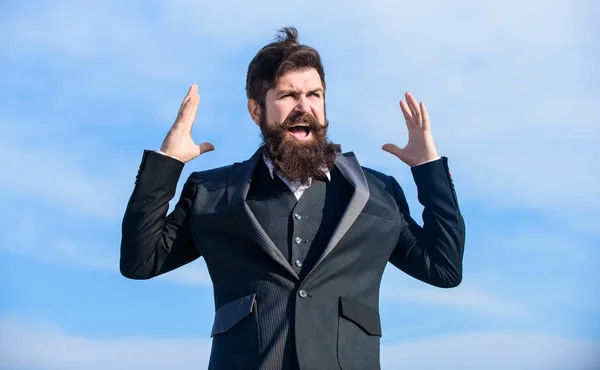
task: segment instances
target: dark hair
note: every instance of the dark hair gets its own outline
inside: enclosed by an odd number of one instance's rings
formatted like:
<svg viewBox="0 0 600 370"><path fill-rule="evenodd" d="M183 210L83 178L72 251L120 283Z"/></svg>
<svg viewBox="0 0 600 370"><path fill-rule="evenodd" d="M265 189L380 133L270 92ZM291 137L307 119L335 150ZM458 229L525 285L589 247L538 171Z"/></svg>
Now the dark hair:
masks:
<svg viewBox="0 0 600 370"><path fill-rule="evenodd" d="M298 38L298 31L293 27L286 27L279 30L279 34L276 36L275 41L263 47L250 62L248 69L246 83L246 90L247 98L256 100L261 108L264 108L265 100L265 96L268 90L277 84L279 78L289 72L312 68L316 69L320 76L323 87L325 90L325 77L324 70L319 53L311 47L299 43Z"/></svg>

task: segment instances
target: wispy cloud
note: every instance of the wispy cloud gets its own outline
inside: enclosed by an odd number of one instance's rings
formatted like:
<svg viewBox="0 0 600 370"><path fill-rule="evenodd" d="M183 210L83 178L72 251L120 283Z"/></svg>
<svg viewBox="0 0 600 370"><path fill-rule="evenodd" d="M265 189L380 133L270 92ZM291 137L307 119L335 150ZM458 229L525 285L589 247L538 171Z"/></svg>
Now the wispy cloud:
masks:
<svg viewBox="0 0 600 370"><path fill-rule="evenodd" d="M583 309L588 312L596 312L600 306L597 298L589 296L586 292L600 288L596 278L595 262L600 256L593 236L577 235L562 229L552 229L554 223L540 225L534 221L522 225L490 229L482 226L491 220L506 226L506 220L491 218L468 222L469 238L465 255L462 282L457 288L446 290L433 287L408 277L390 264L382 280L381 299L385 301L397 301L412 305L461 312L487 317L510 317L514 319L547 320L558 320L557 313L562 309Z"/></svg>
<svg viewBox="0 0 600 370"><path fill-rule="evenodd" d="M522 315L527 313L527 308L521 303L501 298L481 290L467 287L460 287L449 290L441 290L424 285L419 288L412 288L398 287L394 290L388 287L382 291L381 298L387 300L403 302L407 302L411 304L431 306L447 309L457 309L463 312L468 312L483 315Z"/></svg>
<svg viewBox="0 0 600 370"><path fill-rule="evenodd" d="M3 318L0 322L0 368L25 370L32 369L42 370L59 369L63 370L78 369L102 370L109 369L195 369L207 367L211 341L195 339L153 339L136 337L124 338L90 338L66 332L59 327L50 323L29 322L12 318Z"/></svg>
<svg viewBox="0 0 600 370"><path fill-rule="evenodd" d="M205 339L159 339L140 337L116 338L93 338L67 332L52 323L29 321L16 317L4 317L0 322L0 367L26 370L69 369L121 369L142 368L151 370L168 368L187 369L206 368L210 351L210 341ZM600 342L583 340L530 332L476 332L412 340L393 344L385 343L382 347L382 369L391 369L406 367L417 370L437 369L441 367L453 369L479 369L502 370L509 369L532 370L553 370L566 368L574 370L594 370L600 362Z"/></svg>
<svg viewBox="0 0 600 370"><path fill-rule="evenodd" d="M531 370L556 370L560 369L587 370L597 369L600 364L600 342L587 340L575 339L538 333L526 332L476 332L474 333L465 333L414 340L387 346L382 350L382 368L391 369L396 369L402 366L417 370L424 370L444 368L455 369L478 369L501 370L508 369Z"/></svg>
<svg viewBox="0 0 600 370"><path fill-rule="evenodd" d="M464 283L455 290L439 290L387 270L382 287L382 303L399 303L408 309L437 308L449 314L462 313L499 325L510 323L512 328L538 328L523 321L551 322L563 332L591 332L583 327L597 322L598 298L588 293L597 289L595 264L600 221L600 198L593 196L600 187L600 172L595 161L600 152L598 69L597 4L590 0L481 3L473 0L452 2L433 0L399 4L390 0L371 3L355 1L305 2L293 12L264 0L219 2L177 1L87 2L66 0L11 4L0 16L0 42L7 46L1 50L0 139L4 159L0 164L0 201L8 207L0 218L5 226L1 250L73 269L118 275L119 221L133 187L142 149L155 149L166 134L189 83L199 83L202 100L193 136L213 142L218 150L187 165L185 172L209 168L241 160L257 146L258 129L249 121L245 105L244 82L247 65L257 49L270 40L278 27L291 24L299 27L301 41L317 47L323 55L328 79L328 109L332 138L357 154L362 163L396 176L415 205L416 199L409 168L379 149L388 140L403 145L407 138L398 102L407 89L427 103L439 152L448 156L467 222L468 236ZM61 327L5 318L0 325L2 367L17 368L196 368L207 364L208 340L157 340L149 338L100 339L63 331ZM399 343L384 346L383 361L392 370L403 364L417 370L452 364L465 369L589 369L598 343L531 332L466 333ZM210 285L210 277L202 260L156 279L171 284ZM410 332L423 333L422 324ZM418 220L419 205L412 210Z"/></svg>
<svg viewBox="0 0 600 370"><path fill-rule="evenodd" d="M37 242L25 244L19 243L13 243L2 246L0 249L19 255L77 270L85 270L113 274L120 274L119 267L118 245L108 248L86 243L77 243L70 240L57 240L51 242L41 243ZM206 286L211 284L211 280L203 260L198 260L169 273L156 277L155 281L194 286Z"/></svg>
<svg viewBox="0 0 600 370"><path fill-rule="evenodd" d="M77 168L73 160L58 150L44 150L38 145L32 143L27 147L0 141L5 158L0 167L0 187L5 192L36 198L42 201L68 209L76 214L112 220L121 216L124 203L123 192L115 184L92 174L83 168Z"/></svg>
<svg viewBox="0 0 600 370"><path fill-rule="evenodd" d="M83 235L77 236L68 236L66 231L63 237L57 233L52 233L51 227L44 222L44 218L38 216L30 211L24 211L13 215L7 225L9 230L3 235L4 239L0 246L0 251L3 251L60 266L73 270L83 270L115 275L120 275L119 268L119 243L110 244L101 242L93 242ZM174 284L179 284L195 286L204 286L212 284L204 260L200 259L171 272L160 276L154 280ZM114 236L108 239L118 239L118 232L113 231ZM103 238L92 238L98 240Z"/></svg>
<svg viewBox="0 0 600 370"><path fill-rule="evenodd" d="M593 24L588 11L595 4L585 0L568 3L558 1L508 2L493 4L465 1L450 5L439 0L405 4L382 2L360 7L360 12L351 11L347 4L334 1L314 12L302 7L292 16L282 16L282 10L263 1L256 4L241 2L222 4L181 1L150 11L145 2L135 2L125 9L119 2L90 3L85 5L75 2L44 3L34 8L21 7L2 27L14 47L13 58L23 58L41 47L54 52L60 63L73 64L72 81L63 81L57 95L67 102L75 85L79 94L104 101L119 91L121 103L112 101L121 116L128 114L123 104L134 103L129 112L131 122L136 120L132 113L152 115L151 121L163 121L166 131L186 85L200 80L202 100L200 118L202 130L216 140L216 148L227 151L231 135L251 136L257 129L250 124L233 128L234 122L248 120L244 107L243 84L245 68L255 48L248 52L247 45L263 45L277 28L288 23L298 24L305 40L321 49L328 67L332 136L359 154L362 162L377 167L398 168L391 173L403 177L402 165L378 148L390 139L402 145L406 136L397 102L408 89L430 104L435 134L442 154L450 156L462 200L486 201L491 206L552 212L569 221L568 212L582 212L597 222L599 202L586 195L600 186L600 174L595 169L598 109L599 90L585 82L596 75L592 56L580 46L595 44L588 31ZM322 32L313 25L322 19L332 32ZM82 74L81 62L97 61ZM261 17L244 17L260 7ZM277 24L264 23L264 19L278 19ZM221 109L225 104L235 117ZM569 91L560 98L555 91ZM370 135L363 135L368 124Z"/></svg>

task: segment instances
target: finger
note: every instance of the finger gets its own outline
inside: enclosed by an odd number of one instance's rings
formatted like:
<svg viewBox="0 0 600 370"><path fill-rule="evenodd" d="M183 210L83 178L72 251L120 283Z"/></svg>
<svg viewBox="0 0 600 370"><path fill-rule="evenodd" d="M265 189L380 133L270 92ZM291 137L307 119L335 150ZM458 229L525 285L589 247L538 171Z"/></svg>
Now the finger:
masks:
<svg viewBox="0 0 600 370"><path fill-rule="evenodd" d="M199 95L192 91L191 95L188 100L184 106L180 116L178 119L177 126L182 129L189 133L191 133L193 122L195 119L197 109L199 101Z"/></svg>
<svg viewBox="0 0 600 370"><path fill-rule="evenodd" d="M181 126L182 121L184 118L187 112L189 106L192 100L193 95L194 91L197 91L197 86L198 85L195 84L191 85L191 86L183 100L177 115L175 122L174 127L178 127Z"/></svg>
<svg viewBox="0 0 600 370"><path fill-rule="evenodd" d="M394 144L389 143L382 146L382 148L383 150L392 154L399 158L400 158L403 149Z"/></svg>
<svg viewBox="0 0 600 370"><path fill-rule="evenodd" d="M178 118L179 116L183 110L187 102L190 100L191 94L195 87L197 90L197 86L198 85L195 84L191 85L183 100L178 113Z"/></svg>
<svg viewBox="0 0 600 370"><path fill-rule="evenodd" d="M197 93L198 89L198 85L196 84L192 84L190 87L189 92L188 90L187 96L191 96L196 93Z"/></svg>
<svg viewBox="0 0 600 370"><path fill-rule="evenodd" d="M183 117L186 121L187 120L192 117L194 106L196 102L199 97L197 92L191 91L189 97L188 103L187 103L183 112Z"/></svg>
<svg viewBox="0 0 600 370"><path fill-rule="evenodd" d="M412 114L409 107L408 106L405 102L401 100L400 102L400 106L406 122L407 128L411 128L414 126Z"/></svg>
<svg viewBox="0 0 600 370"><path fill-rule="evenodd" d="M429 131L430 129L430 121L428 113L426 109L424 101L420 103L420 108L422 115L423 125L423 129Z"/></svg>
<svg viewBox="0 0 600 370"><path fill-rule="evenodd" d="M184 102L176 119L173 125L174 130L175 129L180 129L187 130L186 123L186 117L188 113L190 105L194 102L192 102L192 97L188 97Z"/></svg>
<svg viewBox="0 0 600 370"><path fill-rule="evenodd" d="M192 97L190 105L187 112L186 119L185 117L186 130L191 133L194 122L196 118L197 110L199 105L200 99L199 95L196 92Z"/></svg>
<svg viewBox="0 0 600 370"><path fill-rule="evenodd" d="M200 152L200 154L202 154L206 152L213 151L214 149L214 145L208 142L204 142L204 143L198 145Z"/></svg>
<svg viewBox="0 0 600 370"><path fill-rule="evenodd" d="M422 125L422 119L420 110L417 102L413 95L408 92L407 91L406 96L407 102L411 110L412 115L414 118L414 123L417 127Z"/></svg>
<svg viewBox="0 0 600 370"><path fill-rule="evenodd" d="M186 105L189 103L190 99L190 98L187 94L186 96L182 102L182 103L177 114L176 121L180 119L182 116L185 110Z"/></svg>

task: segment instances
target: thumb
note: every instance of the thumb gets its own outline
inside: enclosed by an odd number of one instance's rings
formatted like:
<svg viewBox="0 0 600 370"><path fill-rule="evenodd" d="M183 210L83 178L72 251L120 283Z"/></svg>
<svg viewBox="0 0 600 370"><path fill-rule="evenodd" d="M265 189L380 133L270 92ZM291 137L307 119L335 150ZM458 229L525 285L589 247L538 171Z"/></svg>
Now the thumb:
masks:
<svg viewBox="0 0 600 370"><path fill-rule="evenodd" d="M205 153L206 152L213 151L214 149L214 145L208 142L205 142L198 145L200 153L201 154Z"/></svg>
<svg viewBox="0 0 600 370"><path fill-rule="evenodd" d="M394 155L399 158L400 158L401 155L404 149L397 146L398 145L388 143L388 144L383 145L382 148L383 150L388 152Z"/></svg>

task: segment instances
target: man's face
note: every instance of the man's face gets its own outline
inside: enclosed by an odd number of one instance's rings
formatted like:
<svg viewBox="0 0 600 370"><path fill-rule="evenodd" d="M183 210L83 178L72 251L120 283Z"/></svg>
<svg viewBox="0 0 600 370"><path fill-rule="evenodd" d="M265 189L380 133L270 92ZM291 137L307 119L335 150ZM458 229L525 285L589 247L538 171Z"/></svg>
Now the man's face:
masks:
<svg viewBox="0 0 600 370"><path fill-rule="evenodd" d="M315 68L289 72L280 78L277 84L266 93L265 100L265 110L261 125L267 125L272 129L274 125L281 126L284 122L292 124L287 129L289 136L300 142L314 140L313 131L310 124L302 121L312 121L322 127L326 127L325 104L323 86L319 75ZM293 119L304 116L304 120Z"/></svg>
<svg viewBox="0 0 600 370"><path fill-rule="evenodd" d="M323 167L332 168L336 156L335 147L327 138L327 122L325 114L324 91L318 72L314 69L306 69L287 73L280 78L277 84L266 93L264 111L260 110L255 101L249 101L249 109L254 121L260 126L266 152L277 169L281 171L288 179L304 182L310 177L323 178Z"/></svg>

